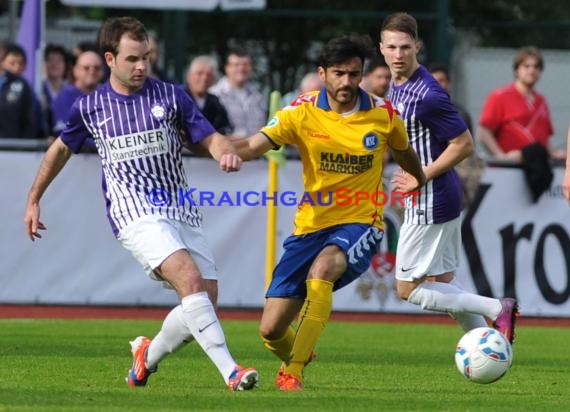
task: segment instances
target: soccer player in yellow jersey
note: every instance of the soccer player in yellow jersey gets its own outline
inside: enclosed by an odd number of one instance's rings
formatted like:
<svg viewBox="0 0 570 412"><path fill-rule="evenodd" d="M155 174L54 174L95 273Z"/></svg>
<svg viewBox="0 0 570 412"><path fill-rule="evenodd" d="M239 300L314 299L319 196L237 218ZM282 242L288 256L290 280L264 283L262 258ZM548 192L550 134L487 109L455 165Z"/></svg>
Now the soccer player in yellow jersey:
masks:
<svg viewBox="0 0 570 412"><path fill-rule="evenodd" d="M302 391L302 374L304 366L312 360L314 348L331 314L333 292L353 281L369 267L371 257L383 236L382 201L374 199L374 193L382 192L382 159L386 150L391 149L394 158L402 168L417 180L417 187L422 187L425 179L418 157L410 146L403 122L390 103L359 88L364 60L371 55L372 45L369 37L349 36L332 39L322 50L318 63L318 73L325 86L321 90L302 95L289 106L278 112L261 131L245 140L235 143L238 153L243 160L257 158L267 151L285 144L295 144L299 150L304 169L303 173L305 193L296 215L294 232L284 243L284 253L274 271L272 281L267 291L260 329L264 345L282 361L277 380L278 387L285 391ZM373 199L366 201L350 199L358 193L368 193ZM299 314L297 330L292 327L292 323Z"/></svg>

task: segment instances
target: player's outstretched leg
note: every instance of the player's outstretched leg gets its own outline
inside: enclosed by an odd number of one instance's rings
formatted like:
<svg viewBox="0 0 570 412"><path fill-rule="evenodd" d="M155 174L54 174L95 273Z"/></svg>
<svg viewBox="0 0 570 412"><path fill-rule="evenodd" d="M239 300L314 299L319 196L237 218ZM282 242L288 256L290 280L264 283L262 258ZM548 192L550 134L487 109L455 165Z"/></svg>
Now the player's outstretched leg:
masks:
<svg viewBox="0 0 570 412"><path fill-rule="evenodd" d="M154 336L147 350L146 357L146 364L149 369L153 369L167 356L194 340L188 328L185 324L182 318L182 307L178 305L170 311L164 320L161 329L156 336Z"/></svg>
<svg viewBox="0 0 570 412"><path fill-rule="evenodd" d="M226 344L225 336L212 304L206 292L200 292L186 296L182 300L182 317L184 322L190 331L193 337L216 366L231 390L246 390L253 389L257 384L259 378L259 374L255 369L249 368L244 368L238 365L232 357Z"/></svg>
<svg viewBox="0 0 570 412"><path fill-rule="evenodd" d="M473 329L481 327L488 327L489 325L486 318L483 315L466 312L458 312L454 313L449 313L451 317L455 319L459 324L465 332L467 332ZM454 276L452 280L448 283L464 291L465 289L458 279Z"/></svg>
<svg viewBox="0 0 570 412"><path fill-rule="evenodd" d="M127 383L131 386L145 386L149 375L157 370L158 363L166 356L193 340L191 333L181 318L182 309L179 304L169 312L164 321L160 331L152 340L142 336L136 338L131 342L131 350L133 354L133 366L129 372L127 379Z"/></svg>

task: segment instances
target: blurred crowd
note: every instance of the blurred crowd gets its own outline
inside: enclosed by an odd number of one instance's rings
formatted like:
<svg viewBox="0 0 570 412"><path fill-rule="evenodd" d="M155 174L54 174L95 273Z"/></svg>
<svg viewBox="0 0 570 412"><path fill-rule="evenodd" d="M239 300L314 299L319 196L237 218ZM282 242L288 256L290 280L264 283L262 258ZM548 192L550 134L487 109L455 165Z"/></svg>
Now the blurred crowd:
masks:
<svg viewBox="0 0 570 412"><path fill-rule="evenodd" d="M69 109L78 97L92 93L108 76L108 69L95 44L87 43L78 44L73 50L66 50L62 45L48 44L44 50L41 87L34 90L23 76L28 59L23 48L16 43L1 42L0 47L0 138L42 138L53 139L58 136L65 126ZM203 113L219 132L231 138L242 138L257 132L267 121L267 97L251 81L253 67L251 55L244 49L236 48L229 51L224 61L223 76L218 76L218 61L210 56L198 56L191 61L186 71L184 88ZM150 37L149 75L164 81L170 81L159 64L159 43L155 37Z"/></svg>
<svg viewBox="0 0 570 412"><path fill-rule="evenodd" d="M65 126L69 109L77 98L90 93L107 79L108 69L95 44L83 43L68 51L62 45L48 44L44 49L41 87L34 90L23 77L27 61L26 53L18 44L2 42L0 46L0 138L43 138L51 140L58 136ZM456 105L482 150L489 159L512 162L528 166L529 170L538 170L543 173L536 178L541 182L549 181L549 161L565 159L565 152L552 146L550 140L554 132L546 99L535 88L544 69L544 60L540 51L534 47L523 47L514 55L512 66L514 81L490 93L474 129L470 115L462 106ZM266 123L268 111L268 97L251 81L254 64L251 54L245 49L240 47L229 50L220 69L215 58L205 55L195 57L186 69L184 88L216 130L231 139L239 139L257 132ZM387 99L390 86L390 70L381 56L366 62L361 87L370 93ZM469 204L477 188L482 166L479 156L475 154L458 167L465 186L465 204ZM299 94L321 89L324 85L315 70L305 75L296 89L284 94L280 107L292 104ZM169 80L159 65L160 57L159 42L156 37L150 37L149 75L165 81ZM444 65L432 64L427 67L445 91L452 95L453 91L449 68ZM540 184L536 193L543 193ZM293 148L288 153L298 155Z"/></svg>

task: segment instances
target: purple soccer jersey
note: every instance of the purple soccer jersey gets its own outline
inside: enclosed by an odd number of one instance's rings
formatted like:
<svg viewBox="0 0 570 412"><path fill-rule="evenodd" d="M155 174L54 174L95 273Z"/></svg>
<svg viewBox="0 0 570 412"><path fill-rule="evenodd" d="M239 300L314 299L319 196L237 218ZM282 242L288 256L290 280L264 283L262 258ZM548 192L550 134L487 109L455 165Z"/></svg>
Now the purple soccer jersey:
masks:
<svg viewBox="0 0 570 412"><path fill-rule="evenodd" d="M149 78L138 92L128 96L116 93L107 82L92 93L77 100L71 109L68 122L61 136L62 141L76 154L90 136L94 139L102 163L103 177L102 185L109 220L115 236L130 223L146 215L158 215L185 222L193 226L201 226L201 217L198 208L187 201L178 203L176 196L180 190L190 190L182 162L182 146L184 142L197 143L216 131L203 116L181 87ZM157 206L156 195L161 192L169 196L163 197L164 205Z"/></svg>
<svg viewBox="0 0 570 412"><path fill-rule="evenodd" d="M52 120L53 128L52 132L54 136L58 136L64 129L70 113L70 108L77 99L85 95L82 91L72 84L66 84L53 101L51 105L52 113Z"/></svg>
<svg viewBox="0 0 570 412"><path fill-rule="evenodd" d="M398 86L392 83L390 89L389 98L404 120L411 145L417 153L423 166L427 165L435 161L448 146L448 142L467 130L467 126L450 100L448 95L425 67L420 66L408 81ZM417 197L415 206L409 198L406 205L405 223L413 224L440 224L451 220L459 216L462 205L462 191L460 181L456 171L452 169L430 181L420 189L422 193Z"/></svg>

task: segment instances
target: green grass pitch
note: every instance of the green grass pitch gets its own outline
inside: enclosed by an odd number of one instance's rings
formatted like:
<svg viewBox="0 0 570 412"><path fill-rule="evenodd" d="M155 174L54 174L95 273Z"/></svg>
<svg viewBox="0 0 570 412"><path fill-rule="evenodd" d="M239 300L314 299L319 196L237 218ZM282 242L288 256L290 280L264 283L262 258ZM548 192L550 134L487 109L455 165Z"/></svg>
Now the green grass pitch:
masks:
<svg viewBox="0 0 570 412"><path fill-rule="evenodd" d="M126 386L124 379L131 362L128 341L141 333L151 337L161 327L158 321L30 320L0 320L0 411L246 411L494 411L570 411L570 356L567 348L570 340L570 328L520 327L514 349L514 363L507 376L495 384L479 385L468 381L457 372L453 359L455 344L462 334L458 326L448 325L330 322L317 347L318 358L305 371L305 390L301 393L280 393L274 384L279 362L261 346L255 321L224 321L223 325L233 356L245 366L254 365L261 374L260 387L253 391L234 393L228 391L214 366L195 342L161 362L157 375L150 376L148 387L132 389Z"/></svg>

